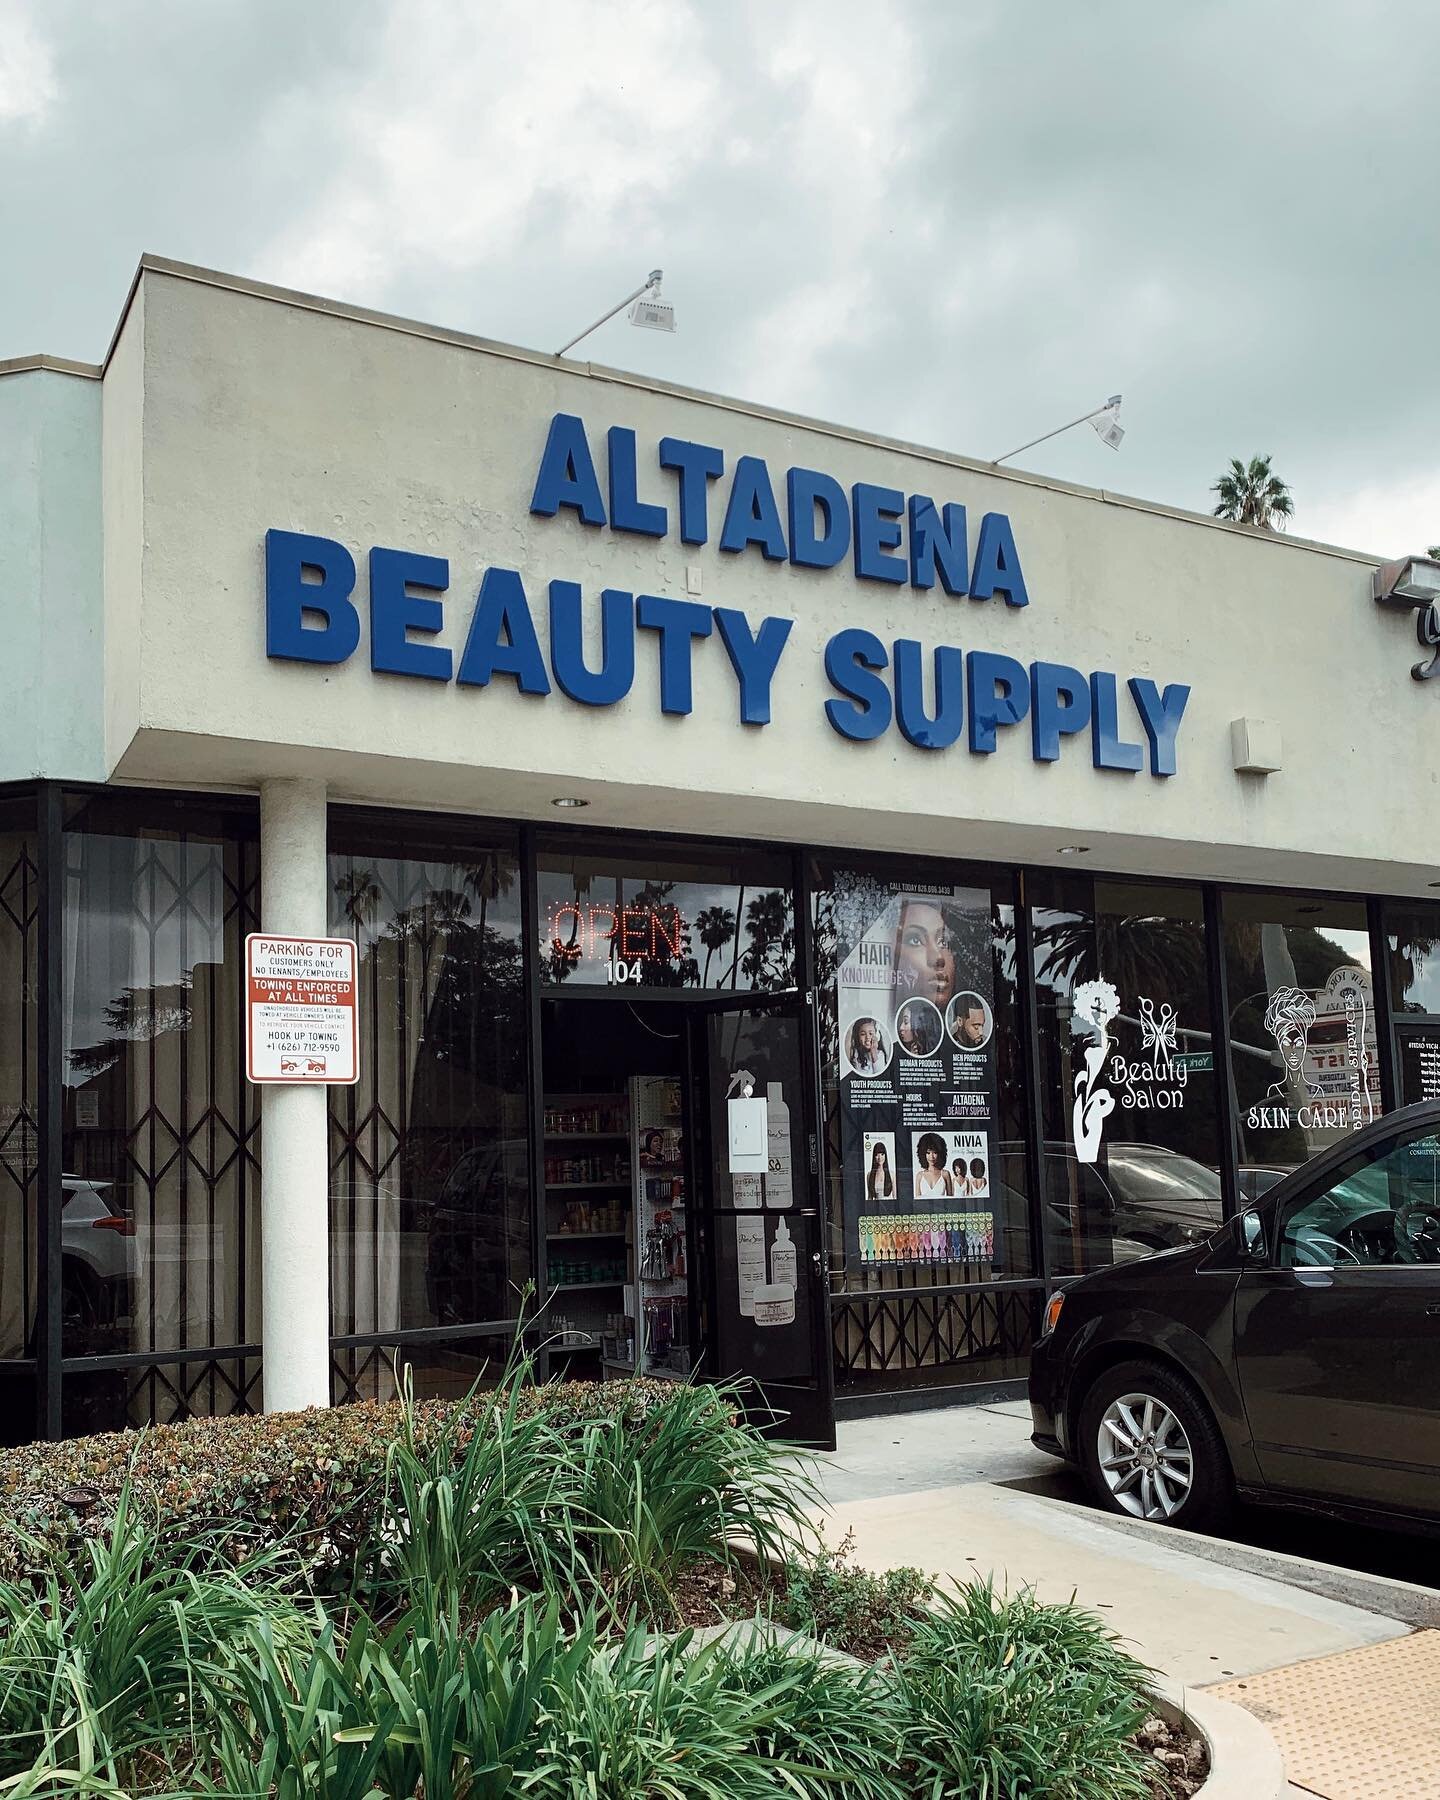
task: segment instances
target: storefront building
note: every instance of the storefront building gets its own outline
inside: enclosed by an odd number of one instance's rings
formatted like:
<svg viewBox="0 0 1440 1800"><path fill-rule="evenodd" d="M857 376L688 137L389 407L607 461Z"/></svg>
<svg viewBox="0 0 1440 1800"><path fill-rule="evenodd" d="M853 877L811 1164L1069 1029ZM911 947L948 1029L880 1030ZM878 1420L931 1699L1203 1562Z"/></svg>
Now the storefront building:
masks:
<svg viewBox="0 0 1440 1800"><path fill-rule="evenodd" d="M974 1396L1020 1378L1048 1287L1078 1272L1194 1239L1355 1124L1440 1089L1440 689L1435 608L1370 559L151 259L145 262L103 368L36 358L0 364L0 556L7 652L0 664L0 1431L8 1441L214 1413L389 1395L402 1359L422 1392L462 1393L530 1314L552 1372L753 1377L799 1435L828 1442L837 1413ZM356 943L360 1074L354 1085L255 1087L246 1076L246 935L259 931ZM732 1137L745 1096L764 1103L759 1150Z"/></svg>

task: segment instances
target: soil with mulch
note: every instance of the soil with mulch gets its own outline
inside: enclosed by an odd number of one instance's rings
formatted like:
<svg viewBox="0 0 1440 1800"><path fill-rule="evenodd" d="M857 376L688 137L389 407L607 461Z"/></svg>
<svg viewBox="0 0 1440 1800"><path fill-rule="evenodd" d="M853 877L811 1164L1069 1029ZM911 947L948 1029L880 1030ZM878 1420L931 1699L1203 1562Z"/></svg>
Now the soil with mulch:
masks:
<svg viewBox="0 0 1440 1800"><path fill-rule="evenodd" d="M677 1628L710 1626L725 1621L779 1612L785 1584L746 1556L729 1568L707 1563L696 1565L679 1580L671 1595ZM1156 1713L1148 1716L1133 1741L1155 1765L1152 1781L1155 1800L1190 1800L1198 1793L1210 1770L1204 1741L1173 1726ZM872 1664L901 1646L892 1634L846 1643L835 1646L862 1661Z"/></svg>
<svg viewBox="0 0 1440 1800"><path fill-rule="evenodd" d="M1175 1728L1158 1715L1150 1715L1136 1736L1137 1745L1160 1766L1153 1780L1156 1800L1189 1800L1198 1793L1209 1772L1207 1752L1203 1741Z"/></svg>

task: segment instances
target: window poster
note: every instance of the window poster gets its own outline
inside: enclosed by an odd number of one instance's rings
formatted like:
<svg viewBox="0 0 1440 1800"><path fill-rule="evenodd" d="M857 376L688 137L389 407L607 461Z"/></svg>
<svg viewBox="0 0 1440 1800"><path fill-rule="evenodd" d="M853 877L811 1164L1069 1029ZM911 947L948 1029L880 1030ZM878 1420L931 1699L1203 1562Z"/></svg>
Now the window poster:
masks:
<svg viewBox="0 0 1440 1800"><path fill-rule="evenodd" d="M841 1144L849 1258L863 1265L989 1262L993 1259L994 1070L991 905L989 890L955 887L905 888L860 877L837 900Z"/></svg>
<svg viewBox="0 0 1440 1800"><path fill-rule="evenodd" d="M1403 1104L1440 1100L1440 1029L1418 1029L1407 1027L1401 1035L1399 1048L1401 1100Z"/></svg>

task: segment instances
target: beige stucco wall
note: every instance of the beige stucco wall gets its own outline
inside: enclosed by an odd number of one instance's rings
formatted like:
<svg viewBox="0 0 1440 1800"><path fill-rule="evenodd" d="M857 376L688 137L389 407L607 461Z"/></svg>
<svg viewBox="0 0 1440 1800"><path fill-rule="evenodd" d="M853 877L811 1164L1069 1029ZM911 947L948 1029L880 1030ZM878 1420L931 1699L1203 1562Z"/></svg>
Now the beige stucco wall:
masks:
<svg viewBox="0 0 1440 1800"><path fill-rule="evenodd" d="M335 797L553 819L553 795L588 795L587 822L1051 862L1061 843L1089 844L1088 866L1422 893L1434 878L1440 793L1440 692L1412 681L1413 621L1372 604L1370 559L1241 531L599 371L150 267L108 370L105 414L109 753L121 779L251 786L270 774L324 775ZM376 543L449 557L446 642L459 656L481 572L492 562L521 569L543 645L548 580L576 579L596 606L602 586L687 598L686 568L699 566L703 602L794 618L767 728L739 725L734 679L718 636L695 648L695 712L680 720L661 716L653 635L641 632L632 694L609 710L522 696L504 679L483 691L371 673L367 643L338 669L269 662L264 654L263 541L270 526L336 537L356 556L363 613L366 553ZM996 755L920 751L893 730L869 745L843 741L825 720L824 642L843 626L1117 672L1127 736L1141 737L1122 684L1131 674L1192 684L1174 779L1095 771L1086 735L1067 742L1058 766L1035 764L1026 727L1003 734ZM823 573L717 549L726 478L712 495L710 543L696 549L679 542L673 477L656 466L655 444L666 433L765 457L783 507L784 470L795 463L968 505L973 538L983 511L1010 515L1032 599L1025 610L855 580L849 561ZM584 417L601 472L608 425L631 425L639 435L641 497L671 506L671 535L658 542L528 512L550 415L562 409ZM1229 722L1242 715L1280 722L1285 769L1265 779L1234 774Z"/></svg>

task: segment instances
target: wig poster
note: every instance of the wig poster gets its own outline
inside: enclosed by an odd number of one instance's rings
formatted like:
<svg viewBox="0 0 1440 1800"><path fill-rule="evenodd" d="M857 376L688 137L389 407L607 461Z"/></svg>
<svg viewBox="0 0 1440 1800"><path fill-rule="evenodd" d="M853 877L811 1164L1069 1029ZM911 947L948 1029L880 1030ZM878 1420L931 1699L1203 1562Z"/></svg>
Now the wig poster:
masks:
<svg viewBox="0 0 1440 1800"><path fill-rule="evenodd" d="M994 1260L994 1030L990 896L986 890L966 888L903 889L859 878L836 907L840 936L837 984L843 1176L849 1259L862 1264L991 1264Z"/></svg>

